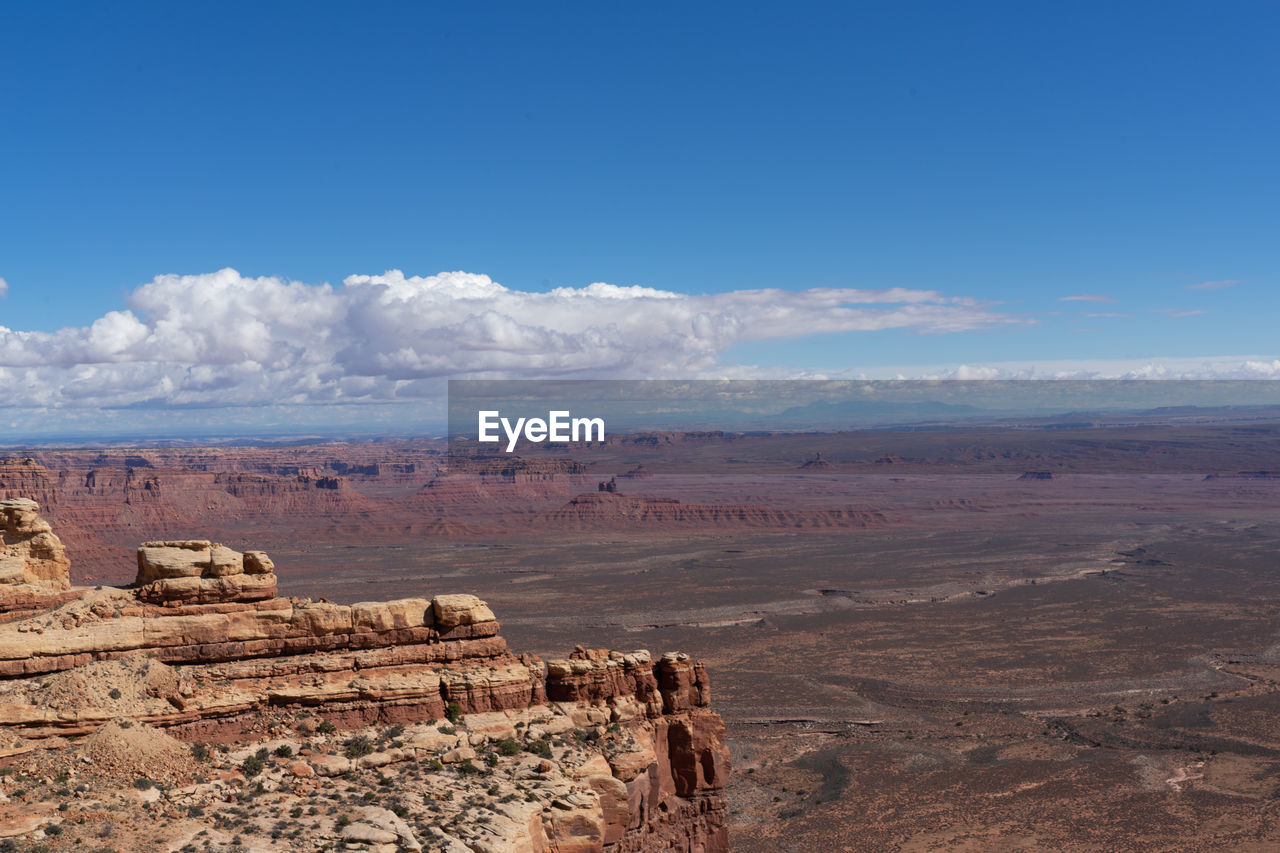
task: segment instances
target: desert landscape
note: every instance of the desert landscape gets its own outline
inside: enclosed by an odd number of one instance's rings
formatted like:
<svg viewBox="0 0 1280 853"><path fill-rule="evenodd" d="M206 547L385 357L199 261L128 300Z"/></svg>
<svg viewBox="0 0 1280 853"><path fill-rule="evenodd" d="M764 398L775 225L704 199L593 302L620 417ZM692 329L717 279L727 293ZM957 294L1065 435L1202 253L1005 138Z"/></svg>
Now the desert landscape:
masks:
<svg viewBox="0 0 1280 853"><path fill-rule="evenodd" d="M597 743L679 725L684 713L710 722L687 727L712 764L652 797L673 804L647 831L633 790L629 818L600 818L596 848L565 843L571 833L546 818L545 850L1266 850L1280 842L1275 805L1280 788L1280 576L1275 572L1280 516L1280 421L1153 420L1126 426L1034 426L758 435L668 433L612 440L572 454L549 452L452 465L441 441L397 441L264 447L31 449L0 464L0 497L34 499L64 544L74 586L134 586L111 594L65 591L13 604L7 624L90 608L218 609L229 578L217 575L180 590L143 577L138 542L202 538L244 553L244 579L261 551L275 586L233 585L237 607L269 612L289 601L293 624L317 624L306 609L387 606L432 614L432 597L446 590L502 616L502 636L523 658L486 645L470 663L507 666L518 699L495 701L455 687L478 745L503 743L562 714L586 734L557 745L555 783L570 788ZM297 662L316 649L341 659L343 643L272 639L268 648L215 652L187 639L157 662L205 685L227 677L236 688L235 713L105 707L81 721L10 726L12 773L26 774L128 716L189 741L229 743L214 765L231 778L252 750L308 749L313 770L325 774L333 750L297 734L302 706L347 731L366 726L379 754L418 743L417 769L458 745L418 726L445 713L439 677L419 693L345 687L353 662L334 663L325 688L271 684L300 678ZM398 648L444 649L454 629L437 615L378 639L399 668L411 663ZM289 850L279 839L307 829L307 843L346 843L337 826L282 825L241 831L242 843ZM695 698L645 704L678 660L633 649L678 649L700 663L678 689ZM630 675L605 690L556 682L609 666ZM411 815L425 850L459 813ZM498 755L491 789L500 801L526 770ZM469 657L433 651L412 661L412 673ZM177 785L159 801L171 818L191 809ZM14 798L12 775L5 780L8 808L30 811L36 789ZM192 830L169 847L230 844L232 835L196 839ZM323 786L290 786L304 816ZM137 656L93 653L91 666L137 664ZM414 797L426 803L443 783L427 772ZM10 679L56 669L24 663ZM210 833L227 822L202 805ZM57 667L57 679L87 666L79 660ZM207 686L209 708L231 700ZM59 850L67 833L40 841Z"/></svg>
<svg viewBox="0 0 1280 853"><path fill-rule="evenodd" d="M0 485L0 853L288 853L325 850L388 853L1199 853L1280 851L1280 219L1279 4L741 3L7 3L0 7Z"/></svg>

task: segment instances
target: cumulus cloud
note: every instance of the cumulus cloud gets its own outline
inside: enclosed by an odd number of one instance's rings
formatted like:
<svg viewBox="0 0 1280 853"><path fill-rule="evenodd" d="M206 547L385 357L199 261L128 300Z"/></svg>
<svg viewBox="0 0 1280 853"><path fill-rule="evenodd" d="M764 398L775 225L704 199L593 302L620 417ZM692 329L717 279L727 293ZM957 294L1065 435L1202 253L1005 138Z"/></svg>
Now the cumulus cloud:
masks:
<svg viewBox="0 0 1280 853"><path fill-rule="evenodd" d="M1114 303L1119 301L1113 297L1097 294L1081 294L1059 297L1058 301L1074 301L1093 302Z"/></svg>
<svg viewBox="0 0 1280 853"><path fill-rule="evenodd" d="M87 326L47 332L0 328L0 383L7 405L24 407L155 406L265 406L396 402L438 394L442 378L699 377L723 373L722 354L735 343L829 333L896 329L919 333L948 333L1030 323L1029 319L997 311L991 304L930 290L820 288L798 291L763 289L692 295L644 287L598 283L540 293L509 289L484 275L453 271L419 278L397 271L348 277L340 286L312 285L271 277L249 278L227 269L204 275L163 275L131 292L126 309L108 312Z"/></svg>
<svg viewBox="0 0 1280 853"><path fill-rule="evenodd" d="M1207 281L1195 284L1187 285L1185 289L1190 290L1216 290L1230 287L1238 283L1238 280L1217 280L1213 281Z"/></svg>

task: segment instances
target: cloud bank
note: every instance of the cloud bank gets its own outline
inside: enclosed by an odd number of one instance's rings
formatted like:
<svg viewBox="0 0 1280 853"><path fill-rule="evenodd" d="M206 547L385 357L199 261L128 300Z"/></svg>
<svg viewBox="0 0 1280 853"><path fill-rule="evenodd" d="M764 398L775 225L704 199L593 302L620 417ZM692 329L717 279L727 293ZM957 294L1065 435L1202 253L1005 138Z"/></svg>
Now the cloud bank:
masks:
<svg viewBox="0 0 1280 853"><path fill-rule="evenodd" d="M312 285L270 277L247 278L230 268L204 275L163 275L131 292L126 310L110 311L89 325L52 332L0 329L0 398L7 407L56 409L118 407L279 406L413 401L440 394L442 378L657 378L723 375L722 354L738 342L800 337L814 334L895 329L919 333L950 333L1028 323L1027 319L996 310L991 304L930 291L904 289L760 289L696 295L599 283L541 293L508 289L484 275L459 272L409 278L399 271L347 277L341 286Z"/></svg>

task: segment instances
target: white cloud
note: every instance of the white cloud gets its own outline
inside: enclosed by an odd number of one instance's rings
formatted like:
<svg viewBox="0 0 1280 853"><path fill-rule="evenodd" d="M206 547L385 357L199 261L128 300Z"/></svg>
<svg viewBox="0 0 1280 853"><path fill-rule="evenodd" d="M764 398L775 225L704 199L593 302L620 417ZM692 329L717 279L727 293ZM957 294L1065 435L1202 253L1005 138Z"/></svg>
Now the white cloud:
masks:
<svg viewBox="0 0 1280 853"><path fill-rule="evenodd" d="M1048 380L1055 379L1090 380L1137 379L1228 380L1280 379L1280 358L1252 355L1202 357L1161 357L1142 359L1071 359L951 365L888 366L850 371L828 371L821 377L836 379L1002 379ZM739 378L766 378L752 376L750 369L745 369ZM785 378L782 373L767 378Z"/></svg>
<svg viewBox="0 0 1280 853"><path fill-rule="evenodd" d="M1190 290L1216 290L1230 287L1238 283L1238 280L1218 280L1214 281L1207 281L1196 284L1187 285L1185 289Z"/></svg>
<svg viewBox="0 0 1280 853"><path fill-rule="evenodd" d="M341 286L311 285L271 277L248 278L228 268L206 275L162 275L132 292L126 309L107 313L88 326L45 332L0 329L0 384L9 407L182 406L262 406L390 402L422 399L437 393L443 377L695 377L722 373L721 355L737 342L802 337L810 334L896 329L919 333L946 333L1032 323L1029 319L995 310L991 304L926 290L819 288L801 291L763 289L696 295L599 283L541 293L512 290L483 275L452 271L421 278L396 271L348 277Z"/></svg>
<svg viewBox="0 0 1280 853"><path fill-rule="evenodd" d="M8 293L8 282L2 277L0 277L0 298L6 297Z"/></svg>
<svg viewBox="0 0 1280 853"><path fill-rule="evenodd" d="M1151 313L1159 314L1169 318L1183 318L1200 315L1208 313L1205 309L1201 309L1181 310L1177 309L1151 309Z"/></svg>
<svg viewBox="0 0 1280 853"><path fill-rule="evenodd" d="M1074 301L1095 302L1114 303L1119 301L1113 297L1097 294L1082 294L1060 297L1059 296L1058 301Z"/></svg>

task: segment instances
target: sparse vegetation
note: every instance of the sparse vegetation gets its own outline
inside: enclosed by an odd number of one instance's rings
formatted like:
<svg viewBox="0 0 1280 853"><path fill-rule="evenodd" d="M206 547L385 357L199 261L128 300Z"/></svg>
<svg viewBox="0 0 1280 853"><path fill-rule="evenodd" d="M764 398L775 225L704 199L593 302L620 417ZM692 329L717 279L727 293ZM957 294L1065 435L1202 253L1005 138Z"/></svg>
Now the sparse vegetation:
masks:
<svg viewBox="0 0 1280 853"><path fill-rule="evenodd" d="M372 740L366 735L355 735L344 741L344 754L349 758L355 758L370 754L374 751L374 745Z"/></svg>

